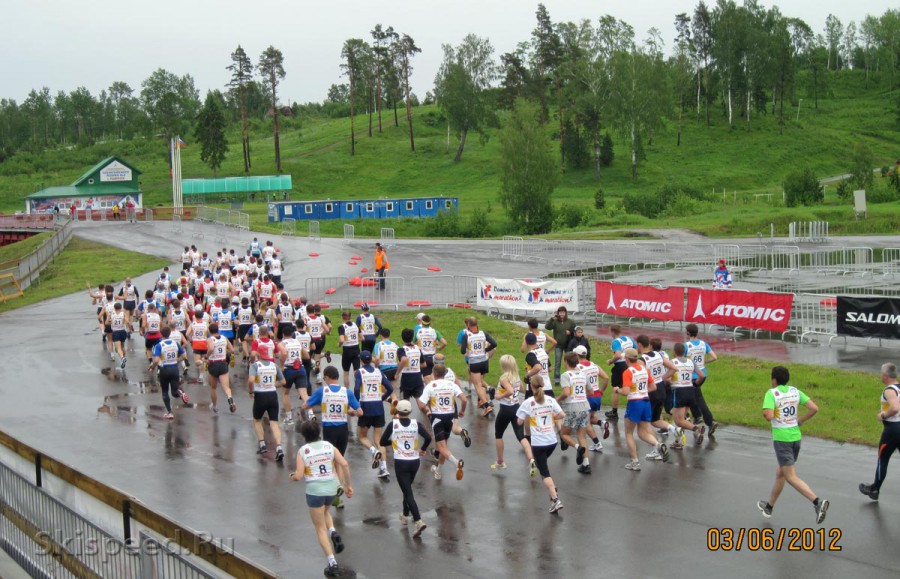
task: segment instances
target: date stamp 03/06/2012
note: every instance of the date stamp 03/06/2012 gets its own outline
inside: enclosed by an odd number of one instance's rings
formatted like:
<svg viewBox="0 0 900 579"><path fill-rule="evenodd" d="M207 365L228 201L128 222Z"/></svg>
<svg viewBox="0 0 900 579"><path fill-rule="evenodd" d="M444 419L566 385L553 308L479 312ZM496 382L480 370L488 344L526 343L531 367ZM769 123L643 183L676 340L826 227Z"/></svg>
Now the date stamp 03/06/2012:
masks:
<svg viewBox="0 0 900 579"><path fill-rule="evenodd" d="M840 544L843 532L838 528L783 528L779 529L765 528L710 528L707 533L707 547L709 551L739 551L743 550L771 552L777 551L798 552L818 551L823 552L834 552L843 550Z"/></svg>

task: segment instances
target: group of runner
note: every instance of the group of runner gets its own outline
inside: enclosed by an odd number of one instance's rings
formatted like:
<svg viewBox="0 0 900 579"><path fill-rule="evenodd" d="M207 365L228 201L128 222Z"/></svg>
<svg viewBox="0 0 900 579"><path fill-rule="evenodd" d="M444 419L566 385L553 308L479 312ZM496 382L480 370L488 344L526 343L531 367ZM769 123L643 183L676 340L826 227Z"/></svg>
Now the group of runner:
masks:
<svg viewBox="0 0 900 579"><path fill-rule="evenodd" d="M412 489L423 456L433 455L432 476L441 481L445 464L450 463L457 480L463 479L465 462L450 449L449 440L457 435L465 447L472 445L470 434L460 423L469 407L468 395L441 352L449 343L424 312L417 315L415 328L402 330L399 344L364 303L356 316L343 311L336 333L343 375L332 363L326 343L334 324L303 297L292 299L280 282L284 267L272 243L261 244L255 237L243 256L225 248L213 256L185 246L181 273L175 278L165 269L143 299L130 279L117 291L112 285L91 289L109 356L126 368L125 344L138 326L151 372L158 374L167 419L173 418L172 397L190 401L180 382L190 369L189 349L199 376L208 378L212 411L216 413L219 386L233 414L237 408L230 378L239 356L245 367L259 454L268 454L264 429L267 423L276 446L274 460L284 460L279 417L288 429L301 419L300 431L307 443L298 450L294 479L307 481L307 505L329 565L325 575L339 574L335 556L344 546L328 510L343 507L341 496L352 497L350 467L344 456L349 446L351 417L357 417L357 439L367 450L378 479L389 480L386 449L390 446L397 481L402 493L402 524L415 524L414 538L426 529ZM715 353L699 336L696 324L686 325L686 341L675 343L670 357L659 338L642 335L630 339L616 323L609 327L613 344L609 375L590 359L590 344L562 307L541 331L538 320L530 320L521 344L524 373L514 355L500 356L501 377L493 388L484 381L498 344L472 316L457 334L456 344L466 360L468 381L465 386L483 417L495 417L496 462L489 466L494 470L506 470L504 435L511 428L525 455L531 477L540 474L550 499L550 514L564 508L547 462L558 444L563 451L573 446L579 473L591 475L590 452L601 453L623 396L627 402L624 414L625 437L630 457L624 468L640 472L637 438L651 447L645 460L667 462L671 452L688 446L688 432L697 446L718 427L702 394ZM788 370L775 367L763 414L772 424L779 467L771 497L757 506L768 517L786 481L814 503L818 523L824 520L829 501L821 500L797 477L793 466L799 452L799 425L814 415L816 406L802 392L788 385ZM896 368L886 364L881 415L886 424L875 482L859 490L876 501L891 453L900 445L900 386L896 386ZM602 399L610 388L610 410L601 415ZM809 413L799 418L797 408L806 405ZM297 407L290 396L297 389ZM553 350L558 364L549 361Z"/></svg>

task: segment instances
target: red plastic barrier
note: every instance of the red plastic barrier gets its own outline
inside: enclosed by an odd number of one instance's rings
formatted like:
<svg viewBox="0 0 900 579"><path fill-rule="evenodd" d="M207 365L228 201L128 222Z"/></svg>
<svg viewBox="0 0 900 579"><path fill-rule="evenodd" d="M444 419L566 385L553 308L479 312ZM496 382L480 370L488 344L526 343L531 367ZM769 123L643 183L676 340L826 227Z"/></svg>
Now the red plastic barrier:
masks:
<svg viewBox="0 0 900 579"><path fill-rule="evenodd" d="M449 307L455 308L470 309L471 305L467 303L451 303L453 304L448 304Z"/></svg>
<svg viewBox="0 0 900 579"><path fill-rule="evenodd" d="M359 277L354 277L349 280L349 285L356 287L360 287L362 284L362 279Z"/></svg>
<svg viewBox="0 0 900 579"><path fill-rule="evenodd" d="M372 279L362 279L360 284L364 287L372 287L376 286L376 281Z"/></svg>
<svg viewBox="0 0 900 579"><path fill-rule="evenodd" d="M325 294L327 295L331 295L337 292L335 288L330 288L326 290Z"/></svg>
<svg viewBox="0 0 900 579"><path fill-rule="evenodd" d="M837 298L825 298L820 301L820 306L824 308L833 309L837 307Z"/></svg>
<svg viewBox="0 0 900 579"><path fill-rule="evenodd" d="M328 309L330 308L330 304L326 302L319 302L315 305L317 305L323 309Z"/></svg>
<svg viewBox="0 0 900 579"><path fill-rule="evenodd" d="M347 263L350 265L357 265L358 263L358 262L354 260L351 260Z"/></svg>
<svg viewBox="0 0 900 579"><path fill-rule="evenodd" d="M429 307L432 305L430 301L424 300L412 300L407 303L407 306L412 307Z"/></svg>
<svg viewBox="0 0 900 579"><path fill-rule="evenodd" d="M364 267L364 268L361 269L361 273L367 273L368 271L368 269Z"/></svg>
<svg viewBox="0 0 900 579"><path fill-rule="evenodd" d="M317 257L321 254L314 252L312 252L308 254L310 257Z"/></svg>
<svg viewBox="0 0 900 579"><path fill-rule="evenodd" d="M360 256L355 255L350 258L350 259L355 260L361 260L364 259Z"/></svg>
<svg viewBox="0 0 900 579"><path fill-rule="evenodd" d="M436 266L429 266L427 269L430 271L436 272L440 272L441 270L441 268Z"/></svg>
<svg viewBox="0 0 900 579"><path fill-rule="evenodd" d="M372 306L376 306L380 304L376 301L358 301L354 303L354 307L360 308L364 303L371 307Z"/></svg>

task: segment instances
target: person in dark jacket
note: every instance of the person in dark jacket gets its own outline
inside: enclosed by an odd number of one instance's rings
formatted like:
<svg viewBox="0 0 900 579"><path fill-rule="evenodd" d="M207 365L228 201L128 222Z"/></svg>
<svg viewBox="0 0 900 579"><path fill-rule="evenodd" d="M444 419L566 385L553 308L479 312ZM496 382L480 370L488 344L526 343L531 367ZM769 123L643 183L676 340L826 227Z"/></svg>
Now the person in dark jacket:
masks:
<svg viewBox="0 0 900 579"><path fill-rule="evenodd" d="M572 352L578 346L584 346L587 351L586 359L590 360L591 347L588 338L584 336L583 328L577 325L574 329L574 335L570 336L569 340L565 348L566 352Z"/></svg>

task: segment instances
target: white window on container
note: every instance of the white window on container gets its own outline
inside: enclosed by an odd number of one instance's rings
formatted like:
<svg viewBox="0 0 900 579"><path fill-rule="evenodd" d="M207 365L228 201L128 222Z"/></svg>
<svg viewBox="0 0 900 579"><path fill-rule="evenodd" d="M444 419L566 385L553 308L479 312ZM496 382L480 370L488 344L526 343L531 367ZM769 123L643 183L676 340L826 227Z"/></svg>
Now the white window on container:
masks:
<svg viewBox="0 0 900 579"><path fill-rule="evenodd" d="M431 210L433 207L433 201L429 200L425 202L425 206L426 210Z"/></svg>
<svg viewBox="0 0 900 579"><path fill-rule="evenodd" d="M413 210L414 204L412 201L407 201L406 204L406 210L411 211Z"/></svg>
<svg viewBox="0 0 900 579"><path fill-rule="evenodd" d="M394 210L394 204L393 202L390 202L386 203L386 211L389 212L393 212Z"/></svg>
<svg viewBox="0 0 900 579"><path fill-rule="evenodd" d="M334 211L333 204L331 203L326 203L325 206L325 211L326 213L330 213Z"/></svg>
<svg viewBox="0 0 900 579"><path fill-rule="evenodd" d="M354 208L352 203L346 203L345 206L347 212L353 212Z"/></svg>
<svg viewBox="0 0 900 579"><path fill-rule="evenodd" d="M452 200L448 200L445 200L445 208L449 209L453 207L453 205Z"/></svg>
<svg viewBox="0 0 900 579"><path fill-rule="evenodd" d="M312 214L313 210L313 206L310 204L306 204L304 207L305 214Z"/></svg>
<svg viewBox="0 0 900 579"><path fill-rule="evenodd" d="M373 212L374 210L374 204L372 203L367 203L366 206L366 211L369 212Z"/></svg>

